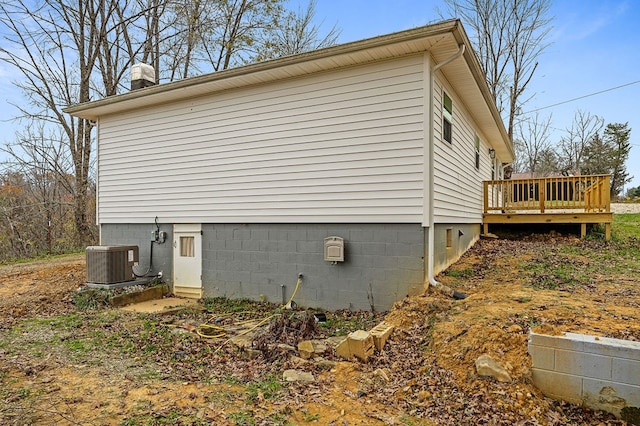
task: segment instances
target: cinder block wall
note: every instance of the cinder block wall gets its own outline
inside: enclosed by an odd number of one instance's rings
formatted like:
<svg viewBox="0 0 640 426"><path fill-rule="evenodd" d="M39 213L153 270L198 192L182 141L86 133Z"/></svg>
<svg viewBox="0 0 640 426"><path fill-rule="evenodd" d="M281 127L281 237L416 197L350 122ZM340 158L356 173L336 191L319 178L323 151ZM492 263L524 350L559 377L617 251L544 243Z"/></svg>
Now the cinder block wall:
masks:
<svg viewBox="0 0 640 426"><path fill-rule="evenodd" d="M305 276L294 300L300 305L330 309L357 309L370 310L372 305L379 311L388 310L394 302L408 295L420 294L424 288L425 231L421 224L202 224L203 267L202 274L204 296L259 299L261 295L270 302L278 303L282 301L282 284L287 301L294 290L299 272ZM101 229L101 245L138 245L140 249L140 271L144 272L149 265L150 237L155 224L102 224ZM172 284L172 224L161 224L161 230L167 232L167 243L153 245L153 272L162 271L165 282ZM345 261L336 265L324 261L324 237L339 236L345 239Z"/></svg>
<svg viewBox="0 0 640 426"><path fill-rule="evenodd" d="M396 300L423 292L424 274L424 230L420 224L205 224L203 228L203 289L206 296L219 296L257 299L261 295L271 302L282 303L282 285L285 285L285 299L289 298L294 291L298 274L302 272L304 279L294 299L299 305L329 309L357 309L370 310L372 304L376 310L388 310ZM335 264L324 261L324 237L339 236L345 240L345 261Z"/></svg>
<svg viewBox="0 0 640 426"><path fill-rule="evenodd" d="M640 407L640 342L630 341L570 333L560 336L553 336L538 334L531 332L529 336L529 352L532 358L534 384L548 397L586 406L593 409L608 411L620 417L622 409L626 407Z"/></svg>
<svg viewBox="0 0 640 426"><path fill-rule="evenodd" d="M139 248L139 267L136 268L136 273L145 273L149 267L151 248L151 232L156 230L156 226L153 222L148 224L105 224L101 225L100 245L137 245ZM153 250L152 270L149 274L156 274L161 271L165 282L171 283L172 269L172 261L173 251L172 240L173 226L170 224L160 224L160 230L167 233L167 238L165 243L161 244L154 243Z"/></svg>

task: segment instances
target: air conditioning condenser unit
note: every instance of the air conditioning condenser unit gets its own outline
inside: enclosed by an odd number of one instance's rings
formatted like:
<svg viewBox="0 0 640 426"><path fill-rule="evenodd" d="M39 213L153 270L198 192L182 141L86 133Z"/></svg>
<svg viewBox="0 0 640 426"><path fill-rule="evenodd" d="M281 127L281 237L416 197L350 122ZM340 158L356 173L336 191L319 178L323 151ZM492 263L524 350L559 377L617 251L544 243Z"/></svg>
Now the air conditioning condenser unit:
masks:
<svg viewBox="0 0 640 426"><path fill-rule="evenodd" d="M139 264L139 250L138 246L126 246L90 246L86 248L87 283L104 284L114 284L134 280L133 267Z"/></svg>

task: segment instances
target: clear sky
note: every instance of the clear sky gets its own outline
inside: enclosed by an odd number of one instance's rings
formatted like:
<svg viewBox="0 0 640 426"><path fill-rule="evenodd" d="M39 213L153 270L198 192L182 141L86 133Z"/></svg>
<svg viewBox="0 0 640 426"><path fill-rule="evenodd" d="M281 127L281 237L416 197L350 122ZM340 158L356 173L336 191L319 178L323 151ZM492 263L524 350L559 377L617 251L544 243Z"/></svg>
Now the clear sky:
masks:
<svg viewBox="0 0 640 426"><path fill-rule="evenodd" d="M603 117L606 123L630 123L632 149L626 168L635 178L624 188L640 186L640 73L640 0L552 0L553 29L550 35L551 44L540 58L538 70L530 86L530 94L534 96L525 108L527 112L602 91L606 92L541 110L540 115L552 114L553 142L559 140L570 125L575 113L578 109ZM425 25L440 20L436 8L445 9L442 0L317 0L317 19L327 28L336 23L342 30L339 42L348 42ZM16 115L16 110L7 103L24 103L20 93L9 82L17 77L5 64L0 64L0 143L13 139L15 124L7 121ZM289 0L292 7L296 8L300 0ZM619 89L608 90L629 83L635 83Z"/></svg>

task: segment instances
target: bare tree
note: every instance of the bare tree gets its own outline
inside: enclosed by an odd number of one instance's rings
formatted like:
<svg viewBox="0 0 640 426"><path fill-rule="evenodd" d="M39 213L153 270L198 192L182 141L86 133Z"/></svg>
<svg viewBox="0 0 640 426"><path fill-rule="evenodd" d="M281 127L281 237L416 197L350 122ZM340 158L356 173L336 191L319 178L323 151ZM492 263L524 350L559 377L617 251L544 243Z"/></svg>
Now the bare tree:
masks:
<svg viewBox="0 0 640 426"><path fill-rule="evenodd" d="M538 64L537 59L548 45L546 41L552 19L548 16L550 7L550 0L445 0L448 11L452 16L459 17L471 30L472 43L485 73L488 84L499 110L506 118L508 135L513 141L515 120L521 113L522 107L531 97L524 98L527 87L534 75Z"/></svg>
<svg viewBox="0 0 640 426"><path fill-rule="evenodd" d="M85 0L46 0L35 8L28 0L8 0L0 4L0 28L5 40L0 49L0 59L18 71L22 78L14 84L21 89L28 102L16 106L26 123L44 129L38 136L28 132L19 141L19 145L8 146L5 150L17 160L24 153L35 153L51 162L49 172L59 176L65 174L73 177L67 189L72 197L77 244L83 246L93 237L90 206L92 151L94 123L65 114L62 108L121 93L131 65L139 61L153 64L157 71L157 83L163 75L171 80L190 76L196 73L215 71L246 63L256 58L263 32L273 32L285 14L284 0L106 0L98 2ZM308 42L320 33L314 32Z"/></svg>
<svg viewBox="0 0 640 426"><path fill-rule="evenodd" d="M526 172L530 173L534 176L540 172L539 167L543 153L547 153L551 146L550 135L551 115L545 118L541 117L536 113L534 117L530 120L522 121L516 126L516 137L519 142L516 146L518 157L522 159L522 163Z"/></svg>
<svg viewBox="0 0 640 426"><path fill-rule="evenodd" d="M109 96L116 93L118 85L124 74L123 70L134 58L121 59L120 50L112 48L114 41L121 42L120 37L123 33L122 9L117 0L101 2L82 1L74 3L64 0L47 0L38 9L33 9L30 2L15 0L0 6L0 22L3 26L7 42L0 50L0 59L19 71L24 80L15 83L30 101L28 105L17 105L22 117L31 122L39 122L62 130L63 138L51 142L64 146L72 162L74 214L78 243L82 246L91 238L90 225L87 220L87 202L92 146L92 122L66 115L61 109L71 104L87 102L97 95Z"/></svg>
<svg viewBox="0 0 640 426"><path fill-rule="evenodd" d="M571 127L567 129L567 136L561 139L558 148L561 164L564 170L570 172L577 172L581 171L584 154L586 148L588 144L602 129L604 125L604 120L600 117L578 109L574 117Z"/></svg>
<svg viewBox="0 0 640 426"><path fill-rule="evenodd" d="M285 56L291 55L326 47L336 44L341 32L335 24L326 34L321 35L320 28L322 22L318 25L314 23L316 12L316 0L311 0L307 5L306 9L299 8L297 12L288 12L279 25L263 33L263 39L260 44L260 50L256 52L256 59L260 61Z"/></svg>

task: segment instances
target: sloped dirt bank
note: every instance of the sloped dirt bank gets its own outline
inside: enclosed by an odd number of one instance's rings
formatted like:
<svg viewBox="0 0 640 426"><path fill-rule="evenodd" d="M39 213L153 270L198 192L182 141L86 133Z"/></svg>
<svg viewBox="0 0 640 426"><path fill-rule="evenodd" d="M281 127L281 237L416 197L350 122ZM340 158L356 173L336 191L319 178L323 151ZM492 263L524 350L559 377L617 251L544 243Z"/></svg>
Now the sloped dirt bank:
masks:
<svg viewBox="0 0 640 426"><path fill-rule="evenodd" d="M201 338L189 329L227 316L220 315L221 306L210 304L165 316L129 313L111 308L83 311L72 303L73 293L85 280L82 257L28 268L0 270L0 424L67 424L154 425L158 424L281 425L291 424L364 425L388 424L407 425L538 425L621 425L626 423L607 415L546 399L532 385L526 335L531 328L553 334L569 331L640 341L640 245L636 239L607 243L551 234L514 239L482 240L438 280L470 296L458 302L433 293L400 301L389 314L327 313L328 325L304 326L304 313L278 312L260 304L230 308L236 317L278 315L252 350L242 350L218 340ZM397 327L384 350L365 363L337 360L330 350L323 353L323 362L302 361L290 347L303 338L320 338L358 328L369 328L384 318ZM505 383L477 376L474 360L487 353L503 364L513 380ZM283 383L282 371L292 368L314 374L314 383ZM268 344L273 335L289 345L276 349Z"/></svg>

